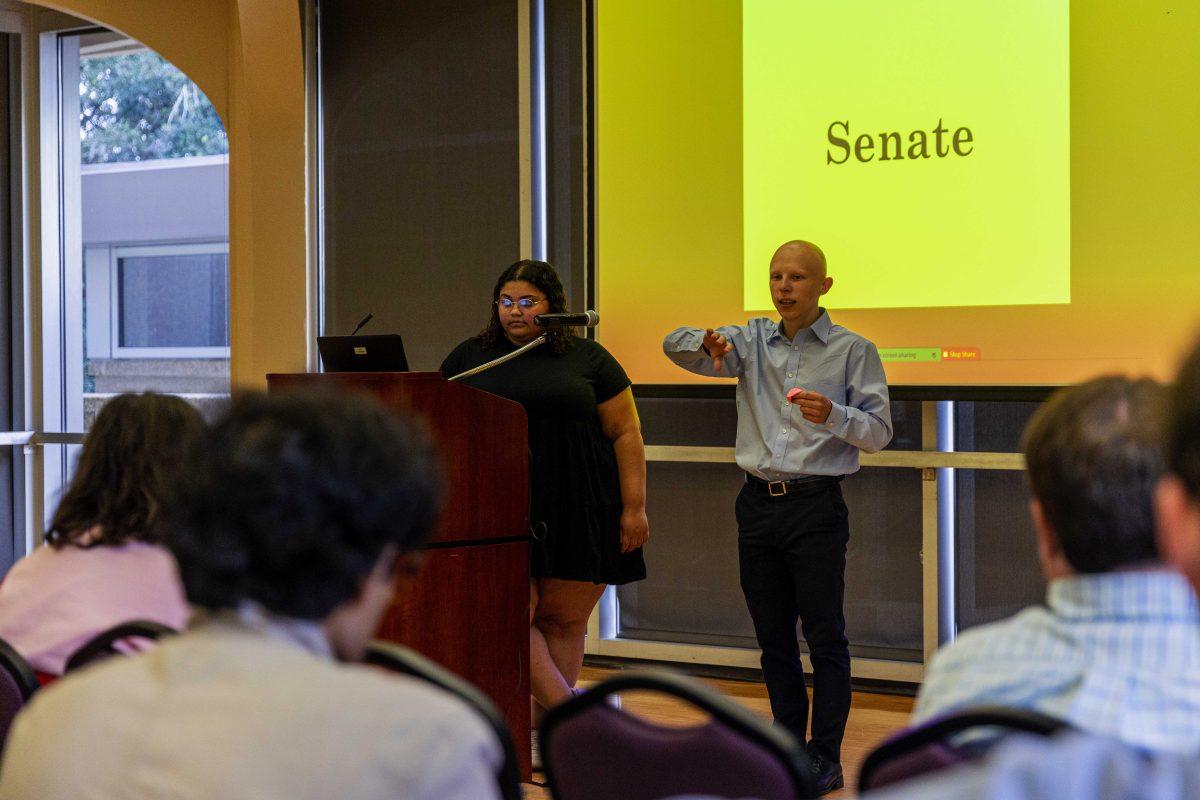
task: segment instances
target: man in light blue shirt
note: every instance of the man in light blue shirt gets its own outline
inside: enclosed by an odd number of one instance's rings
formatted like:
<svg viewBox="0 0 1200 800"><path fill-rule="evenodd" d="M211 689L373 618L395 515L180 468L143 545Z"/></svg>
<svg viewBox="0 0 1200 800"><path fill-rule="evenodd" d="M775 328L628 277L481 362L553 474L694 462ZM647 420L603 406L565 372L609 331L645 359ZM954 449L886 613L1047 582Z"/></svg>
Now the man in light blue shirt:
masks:
<svg viewBox="0 0 1200 800"><path fill-rule="evenodd" d="M839 481L858 469L858 451L876 452L889 442L892 435L888 390L877 348L866 339L833 323L818 301L832 286L822 251L810 242L791 241L778 248L770 263L770 288L779 320L757 318L744 325L713 329L679 328L665 337L664 353L679 366L702 375L738 377L736 460L747 476L736 506L741 584L756 631L764 677L775 719L808 745L821 790L841 787L840 747L850 706L850 662L843 610L845 551L850 530ZM814 675L811 737L808 733L808 702L796 633L798 619L810 653Z"/></svg>
<svg viewBox="0 0 1200 800"><path fill-rule="evenodd" d="M1102 736L1074 733L1050 741L1021 738L1003 743L981 766L951 771L864 796L876 800L1186 800L1200 796L1200 760L1193 754L1184 755L1177 752L1151 752ZM1168 407L1165 442L1166 474L1157 482L1154 501L1158 546L1164 560L1184 576L1193 588L1200 587L1200 345L1187 359L1173 389Z"/></svg>
<svg viewBox="0 0 1200 800"><path fill-rule="evenodd" d="M1160 564L1155 540L1154 493L1163 469L1161 434L1163 390L1155 381L1111 376L1057 391L1029 421L1023 443L1033 497L1030 505L1039 560L1048 583L1046 606L1030 608L1010 619L972 629L938 652L927 670L914 713L914 723L975 705L999 705L1036 710L1068 721L1080 729L1105 735L1151 751L1170 751L1200 756L1200 607L1186 579Z"/></svg>

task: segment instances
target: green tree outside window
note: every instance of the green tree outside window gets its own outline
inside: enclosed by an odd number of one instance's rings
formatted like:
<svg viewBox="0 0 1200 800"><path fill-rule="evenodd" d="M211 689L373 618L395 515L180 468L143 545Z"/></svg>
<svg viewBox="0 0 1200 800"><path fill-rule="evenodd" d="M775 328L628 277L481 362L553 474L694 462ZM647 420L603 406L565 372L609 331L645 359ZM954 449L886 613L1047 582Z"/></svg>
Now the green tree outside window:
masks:
<svg viewBox="0 0 1200 800"><path fill-rule="evenodd" d="M228 146L226 132L214 108L198 87L170 63L150 50L131 53L81 59L80 74L82 164L91 164L227 154Z"/></svg>

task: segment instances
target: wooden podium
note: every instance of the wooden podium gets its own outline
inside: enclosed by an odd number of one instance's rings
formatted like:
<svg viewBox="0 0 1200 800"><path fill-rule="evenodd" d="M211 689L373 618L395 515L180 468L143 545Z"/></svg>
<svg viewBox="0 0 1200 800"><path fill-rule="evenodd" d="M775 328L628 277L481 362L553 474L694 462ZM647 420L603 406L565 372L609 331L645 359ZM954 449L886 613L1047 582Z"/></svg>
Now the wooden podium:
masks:
<svg viewBox="0 0 1200 800"><path fill-rule="evenodd" d="M529 483L527 417L520 404L442 378L440 373L348 373L268 374L269 390L310 389L362 391L378 397L387 408L410 412L426 420L441 451L445 480L444 510L426 550L426 563L411 592L396 597L379 631L379 637L409 646L457 673L490 696L508 721L520 761L523 780L530 779L529 605Z"/></svg>

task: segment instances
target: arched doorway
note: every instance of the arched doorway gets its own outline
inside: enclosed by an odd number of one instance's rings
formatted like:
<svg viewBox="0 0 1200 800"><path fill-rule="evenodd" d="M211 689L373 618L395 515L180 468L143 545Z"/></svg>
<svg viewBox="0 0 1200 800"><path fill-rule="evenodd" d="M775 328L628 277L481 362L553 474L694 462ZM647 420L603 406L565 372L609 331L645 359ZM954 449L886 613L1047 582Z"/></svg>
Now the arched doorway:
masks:
<svg viewBox="0 0 1200 800"><path fill-rule="evenodd" d="M61 379L45 375L46 390L56 386L61 431L85 433L102 404L119 392L155 391L182 395L211 415L224 406L229 394L229 290L228 137L216 111L198 86L167 60L135 40L101 29L59 32L51 47L44 37L42 60L56 60L56 109L41 107L42 142L54 131L59 169L55 198L42 186L44 201L57 200L57 214L43 214L43 229L57 216L59 246L56 258L43 258L43 283L56 268L59 289L57 326L41 325L42 351L60 353L57 365L43 358L44 369L61 369ZM57 489L72 476L77 446L67 445L45 453L45 512L47 519L57 499Z"/></svg>
<svg viewBox="0 0 1200 800"><path fill-rule="evenodd" d="M106 30L62 36L60 44L63 92L63 163L79 161L81 274L84 325L82 426L86 430L102 403L116 392L150 390L182 394L210 414L222 405L229 392L228 138L217 112L197 85L166 59L137 42ZM68 90L78 72L78 146L70 135L68 120L75 116ZM64 206L72 188L63 182Z"/></svg>
<svg viewBox="0 0 1200 800"><path fill-rule="evenodd" d="M183 395L211 416L228 401L229 385L229 194L228 139L222 122L203 92L171 63L137 41L55 13L30 9L4 43L34 50L38 58L8 59L3 153L0 209L11 240L0 241L12 283L4 299L13 324L5 326L4 398L12 443L26 446L0 452L0 479L10 513L0 516L0 572L38 542L74 466L82 436L101 405L117 392L150 390ZM30 192L23 192L16 176L28 175ZM36 62L36 81L27 70Z"/></svg>

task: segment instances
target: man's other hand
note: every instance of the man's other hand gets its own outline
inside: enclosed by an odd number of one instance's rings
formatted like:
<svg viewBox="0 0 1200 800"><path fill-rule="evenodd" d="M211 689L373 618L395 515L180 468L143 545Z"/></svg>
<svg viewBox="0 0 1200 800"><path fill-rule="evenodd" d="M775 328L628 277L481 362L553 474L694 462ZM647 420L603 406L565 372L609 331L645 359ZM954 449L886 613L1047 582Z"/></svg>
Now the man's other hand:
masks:
<svg viewBox="0 0 1200 800"><path fill-rule="evenodd" d="M703 341L703 347L711 358L716 372L723 372L723 357L734 349L725 336L715 332L713 329L707 329Z"/></svg>
<svg viewBox="0 0 1200 800"><path fill-rule="evenodd" d="M832 403L827 397L816 391L802 390L789 398L795 404L799 406L804 419L814 423L821 424L826 422L831 411Z"/></svg>

